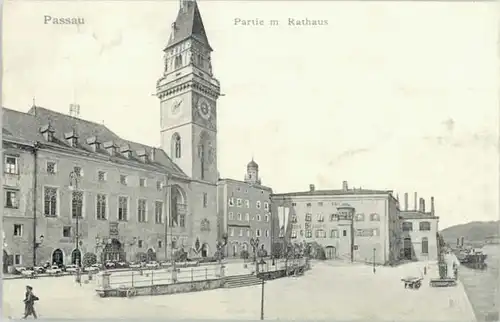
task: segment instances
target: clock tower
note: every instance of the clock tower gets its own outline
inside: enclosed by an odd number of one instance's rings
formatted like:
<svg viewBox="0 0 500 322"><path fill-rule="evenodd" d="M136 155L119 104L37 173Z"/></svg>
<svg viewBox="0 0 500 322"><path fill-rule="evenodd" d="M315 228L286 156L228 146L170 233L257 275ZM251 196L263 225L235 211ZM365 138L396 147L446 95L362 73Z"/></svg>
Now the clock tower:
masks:
<svg viewBox="0 0 500 322"><path fill-rule="evenodd" d="M183 0L176 19L171 28L171 34L167 45L164 51L164 68L163 75L157 82L157 96L160 100L161 145L163 149L180 168L194 180L214 184L218 181L217 160L217 120L216 105L220 92L219 82L213 77L211 59L212 49L208 41L197 3L193 0Z"/></svg>

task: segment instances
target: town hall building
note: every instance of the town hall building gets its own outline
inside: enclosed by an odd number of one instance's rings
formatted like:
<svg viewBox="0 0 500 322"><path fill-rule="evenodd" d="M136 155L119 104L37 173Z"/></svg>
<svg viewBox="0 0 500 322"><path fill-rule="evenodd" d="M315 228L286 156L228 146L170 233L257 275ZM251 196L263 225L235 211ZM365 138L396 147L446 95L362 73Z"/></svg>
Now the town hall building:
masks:
<svg viewBox="0 0 500 322"><path fill-rule="evenodd" d="M78 118L78 114L66 115L35 105L26 113L3 108L4 181L4 214L3 218L4 248L4 272L8 267L41 265L48 262L65 265L80 262L85 253L94 253L102 261L134 261L144 257L150 260L169 260L177 251L184 250L192 258L214 256L218 234L217 201L217 122L216 103L220 93L220 85L213 75L211 63L211 49L196 1L183 1L164 51L164 74L157 82L157 96L160 102L161 148L153 147L123 139L103 125Z"/></svg>

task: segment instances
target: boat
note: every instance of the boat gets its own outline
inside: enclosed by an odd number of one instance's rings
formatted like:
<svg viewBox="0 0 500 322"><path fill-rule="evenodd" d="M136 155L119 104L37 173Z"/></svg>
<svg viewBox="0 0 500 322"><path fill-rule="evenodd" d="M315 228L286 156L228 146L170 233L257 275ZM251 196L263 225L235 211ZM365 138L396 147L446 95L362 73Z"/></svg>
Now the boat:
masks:
<svg viewBox="0 0 500 322"><path fill-rule="evenodd" d="M486 262L487 255L480 249L469 247L461 247L454 249L454 252L461 265L469 268L478 269L483 269L487 266Z"/></svg>

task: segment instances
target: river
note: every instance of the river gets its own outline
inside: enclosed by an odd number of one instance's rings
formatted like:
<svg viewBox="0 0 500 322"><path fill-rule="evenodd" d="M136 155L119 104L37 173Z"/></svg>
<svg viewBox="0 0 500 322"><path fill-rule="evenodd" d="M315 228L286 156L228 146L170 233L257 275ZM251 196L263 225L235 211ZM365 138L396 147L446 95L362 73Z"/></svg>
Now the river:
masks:
<svg viewBox="0 0 500 322"><path fill-rule="evenodd" d="M483 251L488 255L486 262L488 266L485 270L478 270L470 269L464 266L460 267L459 277L465 287L467 294L475 312L478 321L498 321L499 313L498 315L499 309L498 307L500 298L498 290L499 284L500 245L487 245L483 247Z"/></svg>

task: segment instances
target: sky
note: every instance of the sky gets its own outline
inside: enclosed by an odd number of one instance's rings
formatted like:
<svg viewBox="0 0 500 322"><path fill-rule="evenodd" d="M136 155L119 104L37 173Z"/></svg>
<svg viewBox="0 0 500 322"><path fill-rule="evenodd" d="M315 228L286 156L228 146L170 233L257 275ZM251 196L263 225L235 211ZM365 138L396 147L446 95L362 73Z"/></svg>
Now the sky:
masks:
<svg viewBox="0 0 500 322"><path fill-rule="evenodd" d="M403 194L408 191L411 205L414 192L428 201L434 195L441 228L470 221L498 219L499 188L498 127L497 5L493 2L451 2L231 1L199 0L199 6L211 46L214 76L220 81L222 94L217 103L218 131L218 166L222 177L242 180L252 155L259 164L263 183L277 192L305 191L313 183L317 189L339 189L345 179L351 187L394 190L403 201ZM4 6L2 106L26 112L36 97L36 105L69 114L69 104L76 102L81 106L79 117L104 124L123 138L155 146L160 145L160 119L159 100L154 96L157 81L163 72L163 54L179 5L178 1L44 1L6 2ZM56 17L83 17L84 26L43 24L45 15ZM235 26L235 18L246 19L280 20L279 26ZM329 20L324 26L289 26L289 19Z"/></svg>

